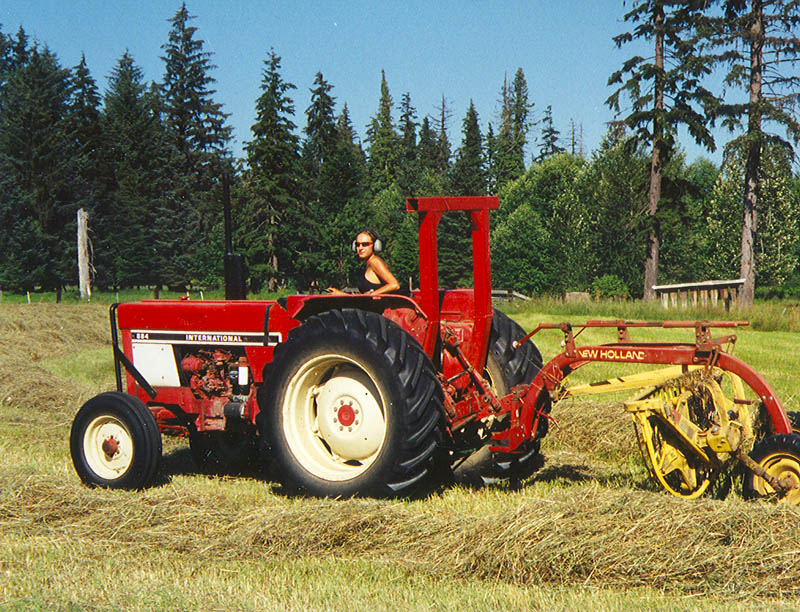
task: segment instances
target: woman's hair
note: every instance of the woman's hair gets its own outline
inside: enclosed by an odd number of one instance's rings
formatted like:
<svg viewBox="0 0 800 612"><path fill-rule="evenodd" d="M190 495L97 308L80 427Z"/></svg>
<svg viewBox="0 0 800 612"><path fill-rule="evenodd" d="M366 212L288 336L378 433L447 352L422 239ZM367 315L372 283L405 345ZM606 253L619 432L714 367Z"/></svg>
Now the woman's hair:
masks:
<svg viewBox="0 0 800 612"><path fill-rule="evenodd" d="M379 237L376 231L372 229L363 229L359 231L358 231L356 235L356 237L361 234L365 234L369 235L373 243L378 240L379 240Z"/></svg>

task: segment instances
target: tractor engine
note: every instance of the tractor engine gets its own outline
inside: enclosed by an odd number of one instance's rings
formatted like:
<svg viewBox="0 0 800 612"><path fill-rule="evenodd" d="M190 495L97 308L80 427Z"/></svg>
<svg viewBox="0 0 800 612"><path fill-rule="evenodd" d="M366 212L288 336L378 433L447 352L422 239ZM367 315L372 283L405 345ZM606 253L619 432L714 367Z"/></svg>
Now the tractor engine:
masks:
<svg viewBox="0 0 800 612"><path fill-rule="evenodd" d="M248 362L245 356L238 357L226 350L217 348L212 350L198 349L185 355L181 361L181 370L188 380L189 386L193 396L204 403L203 412L206 418L224 417L226 421L243 419L247 417L248 403L251 387Z"/></svg>
<svg viewBox="0 0 800 612"><path fill-rule="evenodd" d="M186 355L181 362L181 369L189 378L189 386L194 396L199 399L208 399L221 396L245 396L241 399L245 401L250 392L249 371L246 357L235 358L228 350L216 349L212 351L204 350Z"/></svg>

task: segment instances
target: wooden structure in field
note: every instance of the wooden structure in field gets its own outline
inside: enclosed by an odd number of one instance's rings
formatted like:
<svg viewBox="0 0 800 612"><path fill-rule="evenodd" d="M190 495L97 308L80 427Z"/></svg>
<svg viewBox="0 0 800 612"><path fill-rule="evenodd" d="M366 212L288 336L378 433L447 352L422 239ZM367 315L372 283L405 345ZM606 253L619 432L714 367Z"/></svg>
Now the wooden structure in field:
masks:
<svg viewBox="0 0 800 612"><path fill-rule="evenodd" d="M664 285L654 285L653 289L660 298L664 308L676 308L679 303L682 308L689 306L704 308L710 306L715 307L722 303L728 311L732 303L736 302L738 291L744 283L746 279L736 279L734 280L714 280Z"/></svg>

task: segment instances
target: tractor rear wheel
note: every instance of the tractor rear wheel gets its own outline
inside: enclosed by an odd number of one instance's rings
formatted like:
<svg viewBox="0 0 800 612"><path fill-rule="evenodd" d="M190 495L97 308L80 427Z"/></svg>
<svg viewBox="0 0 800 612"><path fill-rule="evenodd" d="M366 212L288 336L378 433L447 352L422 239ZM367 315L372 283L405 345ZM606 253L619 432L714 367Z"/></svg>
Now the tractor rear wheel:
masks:
<svg viewBox="0 0 800 612"><path fill-rule="evenodd" d="M531 383L543 365L541 354L533 342L529 340L518 348L514 348L513 342L526 336L524 329L504 313L494 309L485 373L497 398L509 394L512 387ZM455 477L457 481L468 483L487 483L501 479L522 480L532 475L542 465L539 453L541 439L548 431L548 419L541 417L533 438L523 443L517 453L505 453L482 448L455 469ZM544 412L550 412L550 397L545 396Z"/></svg>
<svg viewBox="0 0 800 612"><path fill-rule="evenodd" d="M778 500L793 505L800 503L800 435L792 434L774 434L764 438L755 445L749 456L770 475L793 487L785 496ZM743 486L743 496L748 499L768 497L776 495L775 489L765 480L752 472L748 471L745 475Z"/></svg>
<svg viewBox="0 0 800 612"><path fill-rule="evenodd" d="M148 485L158 468L162 454L162 441L156 420L148 408L136 397L121 392L107 392L98 395L86 402L77 413L71 428L70 447L73 463L79 477L86 485L124 489L139 489Z"/></svg>
<svg viewBox="0 0 800 612"><path fill-rule="evenodd" d="M326 312L309 318L303 325L292 330L286 341L276 347L273 360L264 370L264 383L259 391L260 427L268 442L271 457L277 464L277 474L287 487L317 496L346 497L361 495L394 496L405 494L432 477L444 421L442 390L430 360L416 340L396 324L379 315L364 311L347 309Z"/></svg>

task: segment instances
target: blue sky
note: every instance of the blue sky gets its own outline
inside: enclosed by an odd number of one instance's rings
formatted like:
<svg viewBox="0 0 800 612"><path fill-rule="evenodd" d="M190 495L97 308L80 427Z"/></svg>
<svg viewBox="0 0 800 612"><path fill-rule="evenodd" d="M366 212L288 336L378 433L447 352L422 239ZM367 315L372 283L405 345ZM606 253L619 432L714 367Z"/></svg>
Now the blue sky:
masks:
<svg viewBox="0 0 800 612"><path fill-rule="evenodd" d="M394 118L403 92L408 92L420 118L436 114L443 95L451 112L448 135L455 148L461 141L461 124L472 99L484 130L488 122L498 124L499 96L505 74L511 80L519 66L525 72L535 119L540 119L546 106L552 105L555 127L561 131L562 146L569 146L570 119L583 128L584 151L597 149L612 113L604 103L611 91L606 84L609 75L628 57L648 50L629 45L618 51L611 38L629 27L621 19L628 7L620 0L437 1L433 2L364 0L303 2L283 0L187 0L187 7L216 67L211 76L217 79L215 100L223 104L235 133L234 153L241 156L241 144L249 139L267 51L272 47L282 58L282 77L298 87L293 93L298 130L303 127L315 75L319 70L334 88L338 111L346 101L356 130L363 138L368 121L377 111L381 73L384 68L395 106ZM150 82L163 76L162 46L167 40L170 19L180 7L180 1L126 0L1 0L0 23L5 34L15 34L21 24L32 39L50 47L65 67L77 65L82 53L102 93L106 89L106 78L127 48ZM690 160L703 153L719 163L719 154L707 154L683 136L682 143ZM539 136L538 125L531 134Z"/></svg>

